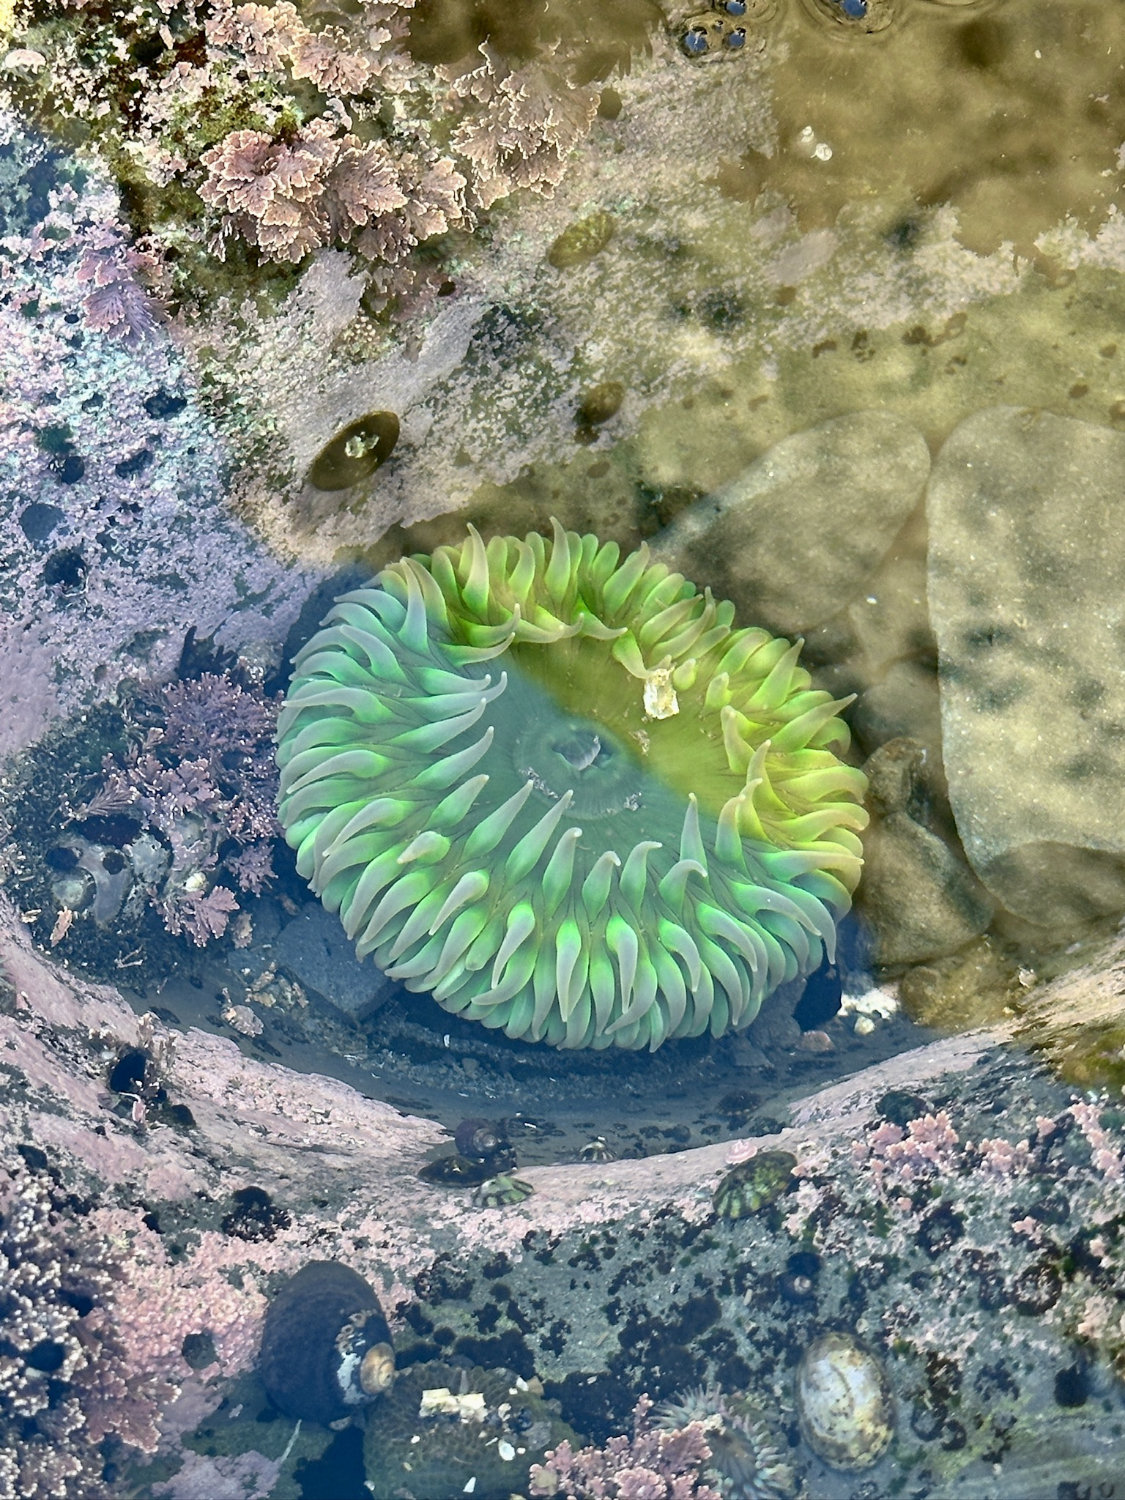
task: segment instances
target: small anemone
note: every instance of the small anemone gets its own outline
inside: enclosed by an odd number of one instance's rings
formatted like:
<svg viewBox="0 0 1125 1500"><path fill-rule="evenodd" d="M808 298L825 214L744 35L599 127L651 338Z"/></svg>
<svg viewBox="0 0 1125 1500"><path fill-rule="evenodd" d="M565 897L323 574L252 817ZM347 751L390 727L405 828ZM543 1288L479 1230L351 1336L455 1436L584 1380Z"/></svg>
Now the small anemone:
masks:
<svg viewBox="0 0 1125 1500"><path fill-rule="evenodd" d="M298 658L278 727L279 814L300 871L357 946L412 991L428 991L446 1010L520 1038L567 1047L638 1047L746 1026L775 986L812 971L834 948L834 919L846 909L859 874L864 778L833 753L848 743L838 701L812 687L794 646L759 629L734 627L734 611L639 549L623 558L616 545L565 531L555 522L553 539L479 536L389 565L366 587L342 596Z"/></svg>
<svg viewBox="0 0 1125 1500"><path fill-rule="evenodd" d="M730 1413L720 1385L715 1382L709 1384L690 1387L680 1392L673 1398L660 1404L654 1414L655 1424L665 1430L678 1430L693 1422L714 1426L729 1417Z"/></svg>
<svg viewBox="0 0 1125 1500"><path fill-rule="evenodd" d="M694 1421L702 1426L711 1455L704 1477L728 1500L789 1500L798 1493L793 1470L779 1449L767 1425L749 1412L745 1398L727 1397L718 1383L687 1389L656 1409L655 1424L666 1431L678 1431Z"/></svg>

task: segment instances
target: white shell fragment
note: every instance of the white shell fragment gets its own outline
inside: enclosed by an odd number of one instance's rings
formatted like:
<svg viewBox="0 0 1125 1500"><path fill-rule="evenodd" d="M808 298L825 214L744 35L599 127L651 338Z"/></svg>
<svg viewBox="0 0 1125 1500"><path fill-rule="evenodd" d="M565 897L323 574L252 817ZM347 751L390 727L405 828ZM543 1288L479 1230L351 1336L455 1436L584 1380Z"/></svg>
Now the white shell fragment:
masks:
<svg viewBox="0 0 1125 1500"><path fill-rule="evenodd" d="M477 1392L454 1393L447 1387L425 1389L421 1395L418 1418L425 1418L441 1415L454 1415L464 1422L473 1421L482 1423L486 1414L486 1405L483 1393Z"/></svg>
<svg viewBox="0 0 1125 1500"><path fill-rule="evenodd" d="M645 713L649 718L662 719L672 717L679 713L678 699L672 680L672 671L670 666L661 665L651 670L644 679L643 699Z"/></svg>

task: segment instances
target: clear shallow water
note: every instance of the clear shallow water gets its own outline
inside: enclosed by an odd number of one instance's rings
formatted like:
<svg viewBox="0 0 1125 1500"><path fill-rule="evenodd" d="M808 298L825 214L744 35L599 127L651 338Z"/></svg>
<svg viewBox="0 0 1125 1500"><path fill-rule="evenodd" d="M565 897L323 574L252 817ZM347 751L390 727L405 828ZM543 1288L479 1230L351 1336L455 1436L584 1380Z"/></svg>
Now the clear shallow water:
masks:
<svg viewBox="0 0 1125 1500"><path fill-rule="evenodd" d="M1032 407L1116 432L1125 399L1118 372L1122 253L1115 204L1119 176L1121 19L1112 5L941 5L916 3L876 34L842 25L834 8L783 6L750 25L742 52L693 63L678 52L679 17L643 56L647 11L596 14L590 77L615 91L548 202L521 195L499 205L485 229L443 248L452 293L389 324L333 253L298 278L236 267L147 363L143 392L130 356L111 344L76 359L63 353L65 311L20 304L23 345L10 341L9 397L28 434L52 428L34 404L53 393L71 432L10 450L11 591L35 632L10 643L14 695L33 738L56 700L67 709L118 680L171 672L189 623L261 658L278 682L282 631L317 578L459 538L468 519L490 532L542 529L549 515L630 546L658 534L784 439L846 413L877 407L913 423L935 454L961 421L992 406ZM264 1030L241 1041L248 1054L330 1071L452 1128L467 1114L531 1121L514 1144L521 1165L574 1159L598 1135L633 1156L769 1129L794 1095L925 1038L900 1016L865 1036L821 1010L792 1022L792 1001L746 1038L649 1058L540 1058L440 1016L392 1002L368 1021L314 998L307 1007L269 973L275 942L303 891L283 872L242 951L166 944L152 918L109 931L79 922L54 942L56 955L127 980L138 1007L232 1034L223 1005L247 1005ZM905 811L956 855L958 827L935 756L937 655L926 605L927 514L912 504L885 535L860 503L846 525L875 532L877 565L836 609L770 625L809 637L809 658L832 691L860 693L856 723L863 752L906 732L931 752ZM1047 924L1001 908L962 958L913 963L903 991L924 1019L954 1027L1003 1014L1029 975L1053 973L1072 944L1114 925L1114 898ZM34 860L52 847L60 814L34 776L17 788L10 887L47 947L59 921ZM393 454L375 473L344 493L317 489L306 476L326 442L365 412L388 409L401 423ZM492 24L477 7L470 16L427 10L415 51L423 62L447 61L456 39ZM184 373L194 402L137 449L135 408ZM597 253L560 268L547 253L560 234L602 213L614 231ZM116 467L151 449L157 477L132 531ZM794 587L816 571L825 512L794 512ZM1082 1083L1116 1083L1113 1016L1092 1052L1067 1064ZM1115 865L1116 806L1080 837ZM504 42L521 61L554 39L545 38L515 22ZM869 935L848 950L854 996L871 980ZM26 384L14 371L22 350L67 374ZM1112 701L1118 673L1104 658L1080 667ZM860 465L839 500L849 519L873 477ZM216 544L229 494L247 535ZM228 544L246 564L234 590L222 586ZM732 595L756 619L754 592L734 569ZM835 1044L830 1054L798 1047L800 1027ZM604 416L591 391L620 386L619 405ZM713 573L732 574L727 545L711 542ZM193 476L192 520L172 457ZM12 253L28 287L49 273ZM97 643L97 664L72 649L86 630ZM28 515L28 493L66 518ZM632 50L628 73L612 72L625 35ZM1111 483L1121 457L1107 449L1100 476ZM126 542L105 540L104 507ZM710 581L705 537L694 576ZM86 795L100 754L82 768ZM108 389L110 410L87 403Z"/></svg>

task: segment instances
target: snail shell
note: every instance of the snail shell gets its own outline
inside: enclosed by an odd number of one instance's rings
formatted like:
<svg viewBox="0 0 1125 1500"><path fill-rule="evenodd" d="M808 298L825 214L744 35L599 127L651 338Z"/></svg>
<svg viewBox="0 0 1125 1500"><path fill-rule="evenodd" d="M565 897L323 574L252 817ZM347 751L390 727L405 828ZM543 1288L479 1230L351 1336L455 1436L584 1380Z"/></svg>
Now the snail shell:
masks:
<svg viewBox="0 0 1125 1500"><path fill-rule="evenodd" d="M373 1289L359 1273L335 1261L311 1261L282 1285L266 1313L258 1369L264 1387L273 1404L287 1416L328 1425L372 1401L392 1385L395 1370L390 1331Z"/></svg>

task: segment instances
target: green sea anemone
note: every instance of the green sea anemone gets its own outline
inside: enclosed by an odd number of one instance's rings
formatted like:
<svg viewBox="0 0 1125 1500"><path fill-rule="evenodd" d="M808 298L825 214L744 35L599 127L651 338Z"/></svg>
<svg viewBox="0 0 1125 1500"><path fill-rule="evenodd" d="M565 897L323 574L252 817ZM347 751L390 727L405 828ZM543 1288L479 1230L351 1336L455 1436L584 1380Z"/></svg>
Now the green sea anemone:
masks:
<svg viewBox="0 0 1125 1500"><path fill-rule="evenodd" d="M839 702L811 686L794 646L757 628L733 628L734 611L639 549L622 558L618 546L565 531L555 522L553 537L468 539L388 566L366 587L343 595L297 659L279 724L280 818L300 871L357 946L412 991L428 991L444 1009L521 1038L567 1047L656 1047L666 1039L744 1027L776 985L811 971L834 946L834 915L846 910L859 874L864 778L832 752L848 742Z"/></svg>

